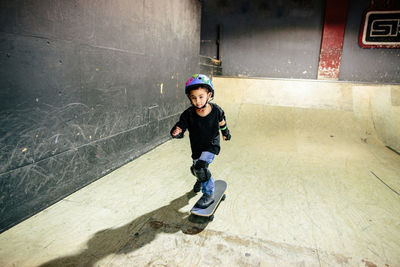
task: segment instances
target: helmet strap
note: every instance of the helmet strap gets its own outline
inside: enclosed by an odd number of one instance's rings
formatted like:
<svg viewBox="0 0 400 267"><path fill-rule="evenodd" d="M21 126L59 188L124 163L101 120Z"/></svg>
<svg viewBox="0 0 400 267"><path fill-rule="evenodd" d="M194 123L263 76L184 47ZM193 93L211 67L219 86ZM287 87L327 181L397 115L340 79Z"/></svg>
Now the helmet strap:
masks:
<svg viewBox="0 0 400 267"><path fill-rule="evenodd" d="M188 99L190 100L192 107L193 107L197 110L195 111L199 111L207 107L207 105L213 98L208 99L204 105L200 108L198 108L194 105L190 99L190 98Z"/></svg>
<svg viewBox="0 0 400 267"><path fill-rule="evenodd" d="M189 100L191 104L196 110L196 111L200 111L200 110L205 108L209 102L213 100L214 98L212 97L208 98L205 104L205 106L204 104L201 108L197 108L192 102L189 96L190 95L187 95Z"/></svg>
<svg viewBox="0 0 400 267"><path fill-rule="evenodd" d="M208 104L208 100L207 100L204 106L200 108L197 108L196 106L196 110L199 111L205 108L206 108L207 104ZM192 105L194 106L193 103Z"/></svg>

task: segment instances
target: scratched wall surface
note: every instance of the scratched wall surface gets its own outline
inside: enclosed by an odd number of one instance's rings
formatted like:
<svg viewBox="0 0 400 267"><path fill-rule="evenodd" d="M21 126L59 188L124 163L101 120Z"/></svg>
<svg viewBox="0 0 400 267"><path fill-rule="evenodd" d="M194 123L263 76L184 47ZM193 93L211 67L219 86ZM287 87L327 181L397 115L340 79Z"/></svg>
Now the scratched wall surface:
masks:
<svg viewBox="0 0 400 267"><path fill-rule="evenodd" d="M188 102L182 91L185 79L198 70L198 57L200 46L200 2L196 0L154 0L83 1L46 1L10 1L0 2L0 100L0 232L10 227L167 140L170 128Z"/></svg>

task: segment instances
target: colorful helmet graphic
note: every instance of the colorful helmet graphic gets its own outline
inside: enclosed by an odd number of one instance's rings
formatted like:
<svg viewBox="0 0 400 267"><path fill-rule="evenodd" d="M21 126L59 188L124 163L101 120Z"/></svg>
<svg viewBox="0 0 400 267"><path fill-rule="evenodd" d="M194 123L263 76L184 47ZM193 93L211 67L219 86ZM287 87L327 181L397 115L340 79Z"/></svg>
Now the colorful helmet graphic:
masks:
<svg viewBox="0 0 400 267"><path fill-rule="evenodd" d="M203 74L195 74L187 80L185 87L185 94L189 94L191 90L200 86L208 88L212 95L211 97L214 97L214 89L210 78Z"/></svg>

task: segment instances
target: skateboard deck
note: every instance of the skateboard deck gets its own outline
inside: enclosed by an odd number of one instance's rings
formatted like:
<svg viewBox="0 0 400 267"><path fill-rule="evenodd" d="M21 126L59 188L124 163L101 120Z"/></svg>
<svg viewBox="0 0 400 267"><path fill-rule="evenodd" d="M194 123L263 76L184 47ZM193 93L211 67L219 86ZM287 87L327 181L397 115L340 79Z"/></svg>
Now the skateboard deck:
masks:
<svg viewBox="0 0 400 267"><path fill-rule="evenodd" d="M190 210L191 214L193 214L197 216L208 217L212 218L215 211L221 201L225 199L225 194L224 194L227 187L227 183L225 181L221 180L216 180L215 182L214 199L215 199L213 203L208 207L204 209L195 206Z"/></svg>

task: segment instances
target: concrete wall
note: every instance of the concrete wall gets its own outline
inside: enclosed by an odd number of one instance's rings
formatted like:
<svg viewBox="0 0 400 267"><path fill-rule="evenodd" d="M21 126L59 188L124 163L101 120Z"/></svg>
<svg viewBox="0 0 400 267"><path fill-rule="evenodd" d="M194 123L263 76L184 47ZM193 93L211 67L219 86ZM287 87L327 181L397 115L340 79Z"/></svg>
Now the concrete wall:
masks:
<svg viewBox="0 0 400 267"><path fill-rule="evenodd" d="M303 1L297 0L281 1L205 0L203 8L201 40L201 54L213 58L217 56L217 25L221 25L220 52L222 56L222 71L224 76L311 79L317 79L319 56L325 9L324 1ZM400 49L364 49L359 47L358 38L364 10L370 6L370 0L354 0L349 2L339 80L355 82L400 83Z"/></svg>
<svg viewBox="0 0 400 267"><path fill-rule="evenodd" d="M199 71L198 58L200 46L200 15L201 5L198 0L92 1L79 0L73 1L49 1L13 0L0 2L0 207L0 232L39 211L98 178L160 144L168 138L170 128L188 102L183 92L185 78Z"/></svg>

